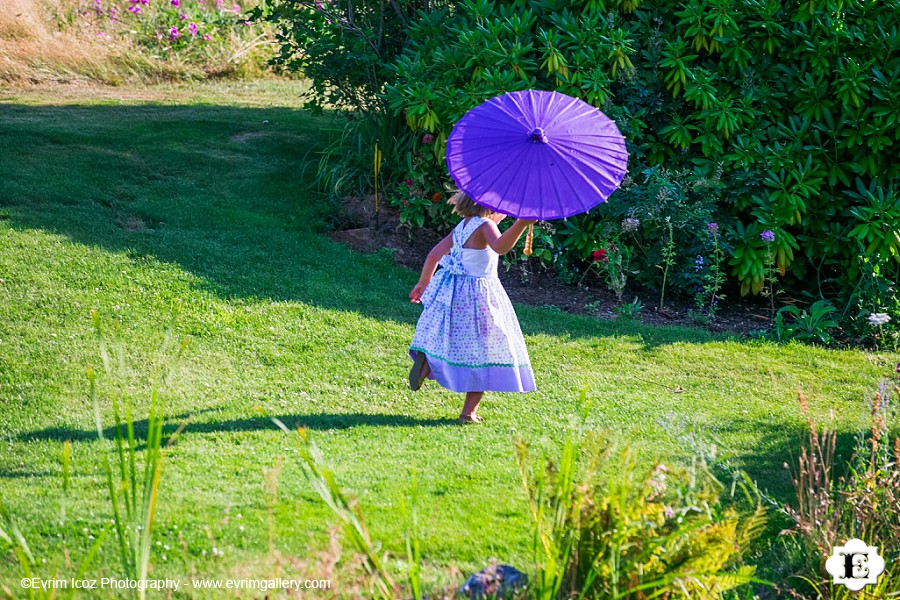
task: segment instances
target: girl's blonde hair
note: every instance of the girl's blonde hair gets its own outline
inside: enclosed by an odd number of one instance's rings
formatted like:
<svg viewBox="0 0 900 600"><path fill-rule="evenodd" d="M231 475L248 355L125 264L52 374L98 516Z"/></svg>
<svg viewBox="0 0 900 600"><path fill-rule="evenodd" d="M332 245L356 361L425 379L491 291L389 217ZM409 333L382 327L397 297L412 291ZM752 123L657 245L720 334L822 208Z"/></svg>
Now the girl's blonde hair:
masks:
<svg viewBox="0 0 900 600"><path fill-rule="evenodd" d="M486 207L479 205L462 191L458 191L448 199L448 203L454 207L453 212L465 218L476 216L486 218L495 213L495 211Z"/></svg>

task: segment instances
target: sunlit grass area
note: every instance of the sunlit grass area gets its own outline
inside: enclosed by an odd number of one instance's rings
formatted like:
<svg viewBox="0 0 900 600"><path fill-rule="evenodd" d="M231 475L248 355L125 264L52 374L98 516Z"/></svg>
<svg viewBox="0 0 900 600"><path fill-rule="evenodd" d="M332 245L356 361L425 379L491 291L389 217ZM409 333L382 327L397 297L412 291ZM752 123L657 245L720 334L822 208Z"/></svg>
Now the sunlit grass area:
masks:
<svg viewBox="0 0 900 600"><path fill-rule="evenodd" d="M513 431L551 451L571 422L582 389L593 401L587 424L638 448L643 461L676 460L710 444L734 466L745 469L776 499L787 500L791 487L784 465L806 425L794 399L804 389L817 420L829 421L847 438L864 426L868 399L880 380L892 374L898 356L729 339L695 329L657 327L570 315L546 308L517 307L536 373L539 391L525 395L487 394L483 426L457 426L461 398L432 385L414 394L407 389L408 347L420 309L406 300L418 274L395 266L389 254L359 255L323 236L328 203L310 189L327 118L300 111L296 86L270 84L226 85L57 98L49 91L5 93L0 108L0 493L37 556L61 563L63 538L73 555L83 555L110 516L85 368L101 361L90 314L97 309L113 347L122 349L124 375L102 381L102 390L122 385L140 434L145 432L150 382L170 320L177 338L188 337L189 346L162 398L167 436L187 419L186 428L166 451L151 575L163 578L198 573L261 576L279 571L321 576L333 517L303 479L293 443L267 417L309 429L347 492L359 499L373 535L393 557L403 557L413 480L428 581L445 583L452 564L466 572L482 568L491 557L526 569L531 559L531 533L526 503L512 451ZM20 576L13 554L0 541L0 582L15 590ZM63 443L72 440L72 471L65 522L61 522ZM111 539L100 550L105 571L114 571L116 549ZM113 424L111 407L103 404L104 427ZM348 551L336 569L353 570Z"/></svg>

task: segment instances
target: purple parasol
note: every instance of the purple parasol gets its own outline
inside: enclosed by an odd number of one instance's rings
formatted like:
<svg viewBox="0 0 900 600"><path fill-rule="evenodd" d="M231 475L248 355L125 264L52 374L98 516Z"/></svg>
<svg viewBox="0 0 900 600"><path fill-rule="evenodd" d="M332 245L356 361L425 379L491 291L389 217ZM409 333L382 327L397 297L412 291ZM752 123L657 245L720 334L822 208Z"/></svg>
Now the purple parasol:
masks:
<svg viewBox="0 0 900 600"><path fill-rule="evenodd" d="M508 93L491 99L468 111L454 127L447 140L446 159L449 172L460 189L481 205L514 217L544 220L559 219L585 212L608 198L619 185L627 170L627 152L624 139L614 122L597 109L582 101L557 92L529 90Z"/></svg>

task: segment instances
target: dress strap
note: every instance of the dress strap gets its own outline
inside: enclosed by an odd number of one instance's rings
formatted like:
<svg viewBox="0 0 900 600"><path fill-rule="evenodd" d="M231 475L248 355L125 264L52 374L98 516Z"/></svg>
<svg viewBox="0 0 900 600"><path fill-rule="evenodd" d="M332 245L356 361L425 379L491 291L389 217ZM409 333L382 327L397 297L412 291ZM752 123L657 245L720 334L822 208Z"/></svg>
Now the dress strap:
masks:
<svg viewBox="0 0 900 600"><path fill-rule="evenodd" d="M474 216L469 219L469 222L464 225L465 221L461 221L458 227L454 231L454 244L461 248L462 248L475 231L489 219L478 216Z"/></svg>

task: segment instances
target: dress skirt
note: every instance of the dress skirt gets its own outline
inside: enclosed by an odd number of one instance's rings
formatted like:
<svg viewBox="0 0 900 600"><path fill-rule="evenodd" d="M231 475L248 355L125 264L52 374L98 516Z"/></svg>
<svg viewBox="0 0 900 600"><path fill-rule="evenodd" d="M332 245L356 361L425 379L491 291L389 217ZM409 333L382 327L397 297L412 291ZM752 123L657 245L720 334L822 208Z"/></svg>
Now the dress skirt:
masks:
<svg viewBox="0 0 900 600"><path fill-rule="evenodd" d="M423 312L419 319L409 353L414 360L419 352L425 353L430 369L429 378L435 380L442 386L454 392L498 391L503 392L528 392L536 389L530 362L521 330L512 305L497 276L478 276L456 273L451 269L442 268L437 271L422 297Z"/></svg>

